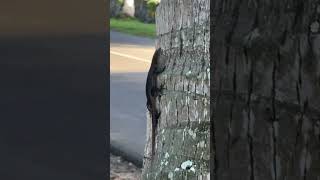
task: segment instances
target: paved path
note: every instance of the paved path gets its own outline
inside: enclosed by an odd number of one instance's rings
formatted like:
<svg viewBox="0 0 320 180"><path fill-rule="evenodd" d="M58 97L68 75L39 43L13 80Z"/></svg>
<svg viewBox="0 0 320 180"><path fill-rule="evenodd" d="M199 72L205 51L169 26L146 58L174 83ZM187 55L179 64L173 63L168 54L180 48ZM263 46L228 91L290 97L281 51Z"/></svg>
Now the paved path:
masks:
<svg viewBox="0 0 320 180"><path fill-rule="evenodd" d="M111 119L110 126L110 132L111 146L116 152L120 151L121 155L141 165L142 161L146 135L146 112L145 84L147 73L154 50L154 40L146 38L131 36L116 32L111 32L110 35L110 65L111 74L110 77L110 115Z"/></svg>

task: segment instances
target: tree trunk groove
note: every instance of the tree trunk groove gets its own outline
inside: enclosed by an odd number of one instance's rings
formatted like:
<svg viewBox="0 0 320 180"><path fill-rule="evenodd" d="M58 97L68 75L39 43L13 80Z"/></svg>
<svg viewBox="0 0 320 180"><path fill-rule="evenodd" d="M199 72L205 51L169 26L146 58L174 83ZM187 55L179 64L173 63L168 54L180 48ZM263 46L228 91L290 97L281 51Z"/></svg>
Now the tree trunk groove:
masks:
<svg viewBox="0 0 320 180"><path fill-rule="evenodd" d="M211 5L211 21L214 27L211 33L213 71L212 76L213 83L210 92L215 102L212 106L214 131L213 146L214 154L213 179L218 180L320 180L320 83L319 79L320 69L320 42L319 29L320 7L319 1L313 0L214 0Z"/></svg>
<svg viewBox="0 0 320 180"><path fill-rule="evenodd" d="M210 97L209 93L210 83L210 74L209 43L210 30L209 17L210 13L209 4L210 0L162 0L159 5L156 14L157 35L156 48L161 47L163 51L159 58L161 63L167 67L158 77L159 86L163 85L164 89L161 95L157 99L161 114L157 131L156 142L156 154L153 160L149 159L150 155L151 142L149 133L146 147L143 174L143 179L157 179L161 180L172 179L209 179L210 139ZM149 118L149 129L151 123Z"/></svg>

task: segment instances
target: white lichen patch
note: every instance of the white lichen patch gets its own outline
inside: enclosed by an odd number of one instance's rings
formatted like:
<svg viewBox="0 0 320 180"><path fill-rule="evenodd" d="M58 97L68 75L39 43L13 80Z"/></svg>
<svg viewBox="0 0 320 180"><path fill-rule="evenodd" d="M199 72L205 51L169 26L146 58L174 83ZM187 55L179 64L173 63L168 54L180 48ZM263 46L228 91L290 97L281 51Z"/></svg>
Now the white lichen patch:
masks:
<svg viewBox="0 0 320 180"><path fill-rule="evenodd" d="M186 161L181 164L181 168L184 170L188 170L192 167L193 163L191 160L188 160Z"/></svg>
<svg viewBox="0 0 320 180"><path fill-rule="evenodd" d="M191 77L189 76L193 73L189 70L186 74L187 77Z"/></svg>
<svg viewBox="0 0 320 180"><path fill-rule="evenodd" d="M310 31L314 33L317 33L319 30L320 25L319 22L316 21L314 22L310 25Z"/></svg>
<svg viewBox="0 0 320 180"><path fill-rule="evenodd" d="M207 109L205 108L203 111L204 118L205 117L207 117L208 113Z"/></svg>
<svg viewBox="0 0 320 180"><path fill-rule="evenodd" d="M175 168L174 172L175 170L175 172L180 171L180 168Z"/></svg>
<svg viewBox="0 0 320 180"><path fill-rule="evenodd" d="M160 166L163 167L163 165L166 166L168 165L168 161L166 159L165 161L162 161L160 162Z"/></svg>
<svg viewBox="0 0 320 180"><path fill-rule="evenodd" d="M259 30L260 29L256 28L248 34L245 38L244 40L247 45L250 46L252 45L253 41L259 37L260 35Z"/></svg>
<svg viewBox="0 0 320 180"><path fill-rule="evenodd" d="M202 73L199 73L197 77L198 80L203 79L202 77Z"/></svg>
<svg viewBox="0 0 320 180"><path fill-rule="evenodd" d="M189 104L190 102L190 97L188 96L186 96L186 99L185 104ZM189 93L189 92L188 91L188 93Z"/></svg>
<svg viewBox="0 0 320 180"><path fill-rule="evenodd" d="M174 173L170 172L168 174L168 179L173 179L173 174Z"/></svg>
<svg viewBox="0 0 320 180"><path fill-rule="evenodd" d="M169 154L170 153L166 152L165 157L166 159L169 158Z"/></svg>
<svg viewBox="0 0 320 180"><path fill-rule="evenodd" d="M171 102L173 101L168 101L167 105L164 106L165 112L166 114L170 114L169 113L171 106Z"/></svg>
<svg viewBox="0 0 320 180"><path fill-rule="evenodd" d="M194 111L193 114L194 114L194 118L197 119L198 119L199 115L198 111Z"/></svg>
<svg viewBox="0 0 320 180"><path fill-rule="evenodd" d="M196 133L190 129L189 128L188 132L190 136L194 139L196 138Z"/></svg>
<svg viewBox="0 0 320 180"><path fill-rule="evenodd" d="M197 146L197 147L204 148L205 146L205 141L202 141L198 143Z"/></svg>
<svg viewBox="0 0 320 180"><path fill-rule="evenodd" d="M185 133L186 129L184 129L182 133L182 141L184 141L185 137Z"/></svg>

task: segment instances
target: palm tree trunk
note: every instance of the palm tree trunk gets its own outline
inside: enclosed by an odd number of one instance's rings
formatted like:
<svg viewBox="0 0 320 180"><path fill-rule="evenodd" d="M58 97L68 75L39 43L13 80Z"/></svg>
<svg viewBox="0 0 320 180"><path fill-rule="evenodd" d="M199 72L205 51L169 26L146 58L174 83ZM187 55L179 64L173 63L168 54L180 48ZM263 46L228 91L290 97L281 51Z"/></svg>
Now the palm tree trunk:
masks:
<svg viewBox="0 0 320 180"><path fill-rule="evenodd" d="M266 0L214 0L212 6L211 11L215 28L212 32L211 40L213 44L213 81L211 94L216 101L214 105L214 140L215 154L214 179L221 180L241 179L246 180L320 180L320 88L319 84L320 60L320 42L319 29L320 5L318 1L312 0L290 0L286 1Z"/></svg>
<svg viewBox="0 0 320 180"><path fill-rule="evenodd" d="M210 96L209 91L210 75L209 42L210 30L209 17L210 13L209 4L210 0L162 0L157 9L156 21L157 29L157 40L156 44L157 48L161 47L163 50L158 61L166 66L165 70L158 76L158 86L163 86L162 95L157 97L158 105L161 114L157 128L156 145L156 153L154 158L150 159L151 146L150 135L146 146L143 175L143 179L157 179L161 180L170 179L209 179L210 121ZM149 122L149 133L151 124Z"/></svg>

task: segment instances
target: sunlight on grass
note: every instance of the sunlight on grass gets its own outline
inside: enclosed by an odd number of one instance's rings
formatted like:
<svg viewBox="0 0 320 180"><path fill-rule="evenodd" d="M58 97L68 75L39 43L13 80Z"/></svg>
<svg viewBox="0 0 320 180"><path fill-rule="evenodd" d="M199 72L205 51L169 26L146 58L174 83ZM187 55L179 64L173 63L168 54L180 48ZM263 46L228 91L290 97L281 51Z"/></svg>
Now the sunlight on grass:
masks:
<svg viewBox="0 0 320 180"><path fill-rule="evenodd" d="M124 18L120 19L116 18L110 18L110 29L113 30L130 34L135 35L154 38L156 33L155 24L148 24L144 23L132 18Z"/></svg>

